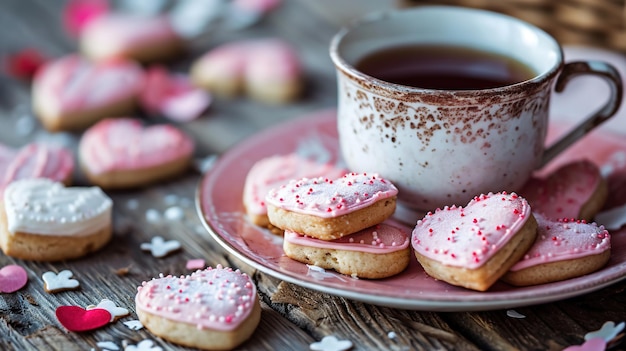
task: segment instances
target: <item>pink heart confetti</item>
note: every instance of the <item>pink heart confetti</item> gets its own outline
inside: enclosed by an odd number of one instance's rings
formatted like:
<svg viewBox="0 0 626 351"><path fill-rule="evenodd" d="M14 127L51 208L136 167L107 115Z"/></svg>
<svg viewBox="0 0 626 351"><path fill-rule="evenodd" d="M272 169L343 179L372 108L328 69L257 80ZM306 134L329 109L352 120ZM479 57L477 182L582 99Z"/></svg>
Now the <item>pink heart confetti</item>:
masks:
<svg viewBox="0 0 626 351"><path fill-rule="evenodd" d="M107 0L69 0L63 10L63 22L66 29L70 35L77 37L89 22L99 16L109 11L109 4Z"/></svg>
<svg viewBox="0 0 626 351"><path fill-rule="evenodd" d="M573 345L566 348L562 351L602 351L606 349L606 341L601 338L592 338L594 339L587 340L584 344L580 345Z"/></svg>
<svg viewBox="0 0 626 351"><path fill-rule="evenodd" d="M107 325L111 320L111 313L105 309L100 308L96 308L88 310L78 306L59 306L56 310L56 317L63 326L70 331L81 332L96 329Z"/></svg>
<svg viewBox="0 0 626 351"><path fill-rule="evenodd" d="M28 276L26 271L21 266L15 265L9 265L0 269L0 292L5 293L12 293L20 289L25 286L28 280Z"/></svg>

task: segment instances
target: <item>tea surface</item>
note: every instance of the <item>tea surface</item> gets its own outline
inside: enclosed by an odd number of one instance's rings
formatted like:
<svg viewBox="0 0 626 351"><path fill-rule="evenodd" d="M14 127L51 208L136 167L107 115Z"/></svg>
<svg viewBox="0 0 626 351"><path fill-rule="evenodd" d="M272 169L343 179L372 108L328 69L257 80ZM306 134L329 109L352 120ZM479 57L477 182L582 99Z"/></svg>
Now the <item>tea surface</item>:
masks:
<svg viewBox="0 0 626 351"><path fill-rule="evenodd" d="M428 89L447 90L473 90L486 89L505 86L521 82L532 78L537 75L531 68L511 58L497 54L464 47L415 45L395 47L375 52L364 57L355 65L358 70L373 77L389 82L409 86Z"/></svg>

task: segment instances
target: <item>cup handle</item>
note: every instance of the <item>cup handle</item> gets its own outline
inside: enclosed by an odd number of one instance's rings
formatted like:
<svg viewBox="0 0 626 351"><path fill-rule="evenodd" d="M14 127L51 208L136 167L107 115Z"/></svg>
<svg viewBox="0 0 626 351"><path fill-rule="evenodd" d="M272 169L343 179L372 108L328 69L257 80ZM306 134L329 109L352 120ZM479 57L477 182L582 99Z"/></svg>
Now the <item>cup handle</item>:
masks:
<svg viewBox="0 0 626 351"><path fill-rule="evenodd" d="M622 81L619 72L611 65L607 63L599 61L585 61L583 62L572 62L565 65L556 82L555 91L560 93L572 79L580 75L584 75L588 74L604 78L610 86L610 97L607 103L568 133L545 150L539 166L541 168L576 141L593 129L613 116L621 106L623 94L623 90Z"/></svg>

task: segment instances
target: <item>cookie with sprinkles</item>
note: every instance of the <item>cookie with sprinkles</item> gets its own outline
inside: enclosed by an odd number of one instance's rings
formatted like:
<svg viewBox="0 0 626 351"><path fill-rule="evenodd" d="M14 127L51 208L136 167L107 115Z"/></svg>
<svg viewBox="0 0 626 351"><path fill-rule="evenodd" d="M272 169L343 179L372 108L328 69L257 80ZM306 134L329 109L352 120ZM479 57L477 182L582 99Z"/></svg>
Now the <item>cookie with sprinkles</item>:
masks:
<svg viewBox="0 0 626 351"><path fill-rule="evenodd" d="M99 187L65 187L62 183L43 178L14 180L5 190L3 200L0 206L0 246L6 255L27 260L44 261L57 261L78 258L102 248L112 237L112 201Z"/></svg>
<svg viewBox="0 0 626 351"><path fill-rule="evenodd" d="M255 284L245 273L218 265L214 268L210 267L204 270L198 270L190 275L177 277L161 275L157 278L143 283L139 288L135 299L137 315L142 324L154 334L176 344L208 350L231 350L246 341L254 332L260 321L261 311Z"/></svg>
<svg viewBox="0 0 626 351"><path fill-rule="evenodd" d="M338 179L331 179L323 177L292 180L287 184L271 190L266 197L267 212L270 223L276 227L323 240L334 240L380 223L393 215L396 207L397 188L389 181L376 174L358 173L349 173Z"/></svg>
<svg viewBox="0 0 626 351"><path fill-rule="evenodd" d="M435 278L451 284L479 291L485 291L519 261L533 244L537 234L537 223L526 200L514 193L509 194L504 192L477 196L464 207L445 207L429 213L422 219L417 222L412 234L412 245L416 256L426 273Z"/></svg>
<svg viewBox="0 0 626 351"><path fill-rule="evenodd" d="M538 235L534 244L521 260L514 265L502 278L505 282L518 286L524 286L541 284L569 279L591 273L603 267L610 260L611 250L611 237L608 231L602 226L595 223L588 223L584 220L565 219L553 220L539 214L534 214L538 224Z"/></svg>
<svg viewBox="0 0 626 351"><path fill-rule="evenodd" d="M286 231L284 235L283 248L286 255L294 260L326 269L333 269L337 272L359 278L378 279L389 277L400 273L408 266L410 259L409 234L399 227L385 223L381 223L336 240L326 241L304 236L291 231Z"/></svg>

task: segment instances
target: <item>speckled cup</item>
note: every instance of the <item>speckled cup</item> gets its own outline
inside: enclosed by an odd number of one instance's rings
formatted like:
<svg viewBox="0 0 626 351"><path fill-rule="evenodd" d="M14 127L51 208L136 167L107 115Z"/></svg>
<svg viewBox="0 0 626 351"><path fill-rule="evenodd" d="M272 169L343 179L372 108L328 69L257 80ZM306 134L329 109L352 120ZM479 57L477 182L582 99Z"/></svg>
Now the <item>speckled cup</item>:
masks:
<svg viewBox="0 0 626 351"><path fill-rule="evenodd" d="M590 130L613 115L621 104L622 84L618 72L610 65L598 61L564 63L562 49L556 40L540 29L515 18L487 11L447 6L424 6L411 9L374 14L340 31L332 40L329 52L337 70L338 84L338 132L342 156L350 169L359 172L378 172L399 187L399 203L415 210L430 210L447 205L464 205L474 196L482 193L504 191L517 191L527 180L533 171L546 163ZM387 48L412 44L463 46L508 56L527 65L537 74L534 78L520 83L491 89L455 91L422 89L389 83L367 75L355 69L354 65L367 54ZM605 77L612 89L605 105L556 143L547 148L544 144L547 131L549 104L552 87L561 92L570 79L582 73ZM602 102L590 101L600 106Z"/></svg>

